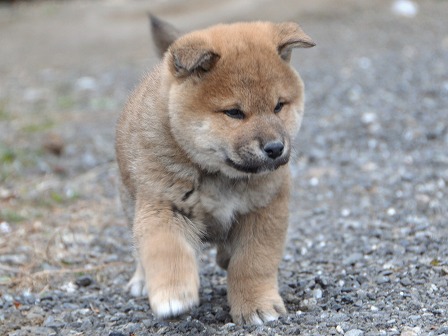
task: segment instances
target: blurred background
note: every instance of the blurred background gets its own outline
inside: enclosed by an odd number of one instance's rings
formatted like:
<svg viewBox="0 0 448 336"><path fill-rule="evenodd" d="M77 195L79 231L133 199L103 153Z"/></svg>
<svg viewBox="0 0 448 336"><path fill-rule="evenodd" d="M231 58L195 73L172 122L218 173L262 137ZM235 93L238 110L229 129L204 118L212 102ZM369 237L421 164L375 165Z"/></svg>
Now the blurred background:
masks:
<svg viewBox="0 0 448 336"><path fill-rule="evenodd" d="M147 14L151 12L186 32L218 23L244 20L297 21L318 45L313 49L294 50L292 64L301 74L306 86L306 112L292 164L294 183L291 216L291 241L288 245L285 262L296 262L302 254L311 253L301 267L315 273L317 255L334 255L335 260L362 255L358 262L381 250L382 244L409 241L423 250L415 252L428 264L444 267L447 256L448 110L448 0L403 1L383 0L300 1L246 0L217 1L201 0L159 0L137 1L111 0L107 1L10 1L0 2L0 286L9 292L27 288L33 291L58 287L76 274L94 272L111 283L124 284L132 272L131 243L116 194L117 171L114 160L114 133L115 121L128 95L146 71L158 61L150 38ZM400 259L380 255L368 267L381 269L382 264ZM363 246L377 246L370 251Z"/></svg>

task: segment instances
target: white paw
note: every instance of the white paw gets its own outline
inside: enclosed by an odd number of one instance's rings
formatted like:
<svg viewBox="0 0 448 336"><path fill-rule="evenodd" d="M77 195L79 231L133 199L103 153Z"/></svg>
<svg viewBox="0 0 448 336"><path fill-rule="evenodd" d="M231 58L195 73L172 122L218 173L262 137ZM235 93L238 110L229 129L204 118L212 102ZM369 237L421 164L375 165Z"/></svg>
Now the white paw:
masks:
<svg viewBox="0 0 448 336"><path fill-rule="evenodd" d="M265 316L264 317L264 322L274 321L277 320L279 316L267 315Z"/></svg>
<svg viewBox="0 0 448 336"><path fill-rule="evenodd" d="M248 323L250 324L257 325L261 325L263 324L263 320L257 315L254 315L250 317Z"/></svg>
<svg viewBox="0 0 448 336"><path fill-rule="evenodd" d="M131 279L125 287L125 290L129 292L132 296L137 297L145 296L148 294L147 291L146 285L144 281L145 280L135 280Z"/></svg>
<svg viewBox="0 0 448 336"><path fill-rule="evenodd" d="M259 305L255 308L249 305L243 305L238 307L234 306L231 310L231 314L234 322L239 324L260 325L267 322L276 320L282 315L286 314L286 310L283 303L279 297L279 300L274 301L272 304Z"/></svg>
<svg viewBox="0 0 448 336"><path fill-rule="evenodd" d="M273 315L271 314L264 314L260 312L256 312L258 313L253 314L248 317L243 320L245 320L244 322L248 324L255 325L261 325L264 323L271 321L277 320L279 316L278 314Z"/></svg>
<svg viewBox="0 0 448 336"><path fill-rule="evenodd" d="M186 291L180 291L177 293L173 293L169 294L165 291L154 294L156 295L152 296L150 294L150 301L151 307L156 316L160 318L165 318L177 316L182 314L188 311L199 304L199 299L197 291L196 292Z"/></svg>
<svg viewBox="0 0 448 336"><path fill-rule="evenodd" d="M137 269L135 273L128 283L125 287L125 290L129 292L133 297L147 296L148 293L143 272L137 267Z"/></svg>

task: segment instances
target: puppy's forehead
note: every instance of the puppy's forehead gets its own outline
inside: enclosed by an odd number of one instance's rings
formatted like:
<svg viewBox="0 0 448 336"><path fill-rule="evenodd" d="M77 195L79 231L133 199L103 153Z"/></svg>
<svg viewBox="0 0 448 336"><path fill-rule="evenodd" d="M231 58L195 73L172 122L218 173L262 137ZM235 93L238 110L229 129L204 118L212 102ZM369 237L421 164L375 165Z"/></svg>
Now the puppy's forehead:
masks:
<svg viewBox="0 0 448 336"><path fill-rule="evenodd" d="M216 67L226 72L233 75L235 79L250 81L252 76L256 79L275 80L267 77L280 77L286 75L280 71L267 71L267 68L281 68L285 70L288 68L278 55L278 49L274 25L269 22L253 22L251 23L238 23L223 25L225 24L215 26L203 31L212 50L221 57Z"/></svg>
<svg viewBox="0 0 448 336"><path fill-rule="evenodd" d="M274 100L280 95L285 95L293 99L295 95L297 80L288 63L282 60L278 52L278 38L274 24L267 22L256 22L252 23L239 23L224 25L219 25L200 31L196 31L187 35L187 39L202 41L201 48L208 49L220 56L215 66L198 86L199 92L203 89L207 90L210 102L215 102L219 105L223 105L223 100L229 99L229 103L239 100L247 104L264 106Z"/></svg>
<svg viewBox="0 0 448 336"><path fill-rule="evenodd" d="M242 23L226 24L217 25L203 31L197 32L205 35L208 41L216 52L222 56L224 56L229 53L240 52L253 48L268 49L275 51L277 47L275 41L274 27L273 24L266 22L253 22L251 23Z"/></svg>

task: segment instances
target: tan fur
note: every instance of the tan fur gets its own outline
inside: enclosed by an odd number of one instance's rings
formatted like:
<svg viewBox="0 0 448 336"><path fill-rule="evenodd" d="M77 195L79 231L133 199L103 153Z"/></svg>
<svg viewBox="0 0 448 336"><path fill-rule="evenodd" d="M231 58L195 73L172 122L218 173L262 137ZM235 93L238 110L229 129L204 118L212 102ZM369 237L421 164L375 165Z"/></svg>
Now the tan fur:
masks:
<svg viewBox="0 0 448 336"><path fill-rule="evenodd" d="M196 257L202 241L211 241L218 246L217 263L228 270L228 297L233 320L238 323L260 323L277 318L286 311L277 289L277 268L281 259L288 219L289 172L287 164L293 138L299 129L303 111L303 85L299 76L288 64L292 47L313 47L311 39L294 23L277 24L262 22L220 25L185 35L170 43L174 29L168 25L164 35L163 22L157 20L156 44L164 48L169 45L161 63L142 82L132 95L119 119L117 127L116 151L123 184L121 197L132 227L136 246L137 270L129 285L132 295L142 295L147 289L152 310L160 317L178 315L198 304L199 277ZM267 145L279 141L285 146L279 155L271 158ZM224 112L236 108L244 112L244 119L237 119ZM280 112L273 113L279 100L286 103Z"/></svg>

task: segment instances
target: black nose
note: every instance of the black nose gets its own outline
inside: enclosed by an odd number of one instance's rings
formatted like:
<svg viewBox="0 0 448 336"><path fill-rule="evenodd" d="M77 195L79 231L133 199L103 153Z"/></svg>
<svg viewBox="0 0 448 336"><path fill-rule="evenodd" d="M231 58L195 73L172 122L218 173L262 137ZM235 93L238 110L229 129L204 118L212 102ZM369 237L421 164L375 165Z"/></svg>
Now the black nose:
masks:
<svg viewBox="0 0 448 336"><path fill-rule="evenodd" d="M284 144L280 141L271 141L264 145L263 150L269 158L274 159L275 159L282 155L284 148Z"/></svg>

